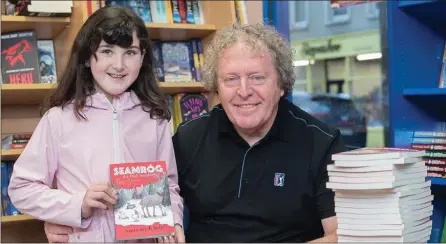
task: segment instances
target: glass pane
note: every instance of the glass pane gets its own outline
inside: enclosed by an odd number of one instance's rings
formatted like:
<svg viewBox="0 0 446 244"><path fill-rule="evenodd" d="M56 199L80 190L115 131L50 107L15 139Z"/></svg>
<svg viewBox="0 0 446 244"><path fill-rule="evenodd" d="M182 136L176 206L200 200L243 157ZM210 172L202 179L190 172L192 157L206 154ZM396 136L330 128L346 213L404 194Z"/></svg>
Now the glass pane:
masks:
<svg viewBox="0 0 446 244"><path fill-rule="evenodd" d="M301 20L301 16L305 16L309 27L301 31L291 27L295 23L290 23L290 40L294 53L296 80L292 96L293 103L328 124L340 129L346 144L351 148L370 146L375 147L385 146L384 129L387 124L385 112L387 106L383 94L383 85L380 33L380 18L369 18L368 11L378 8L377 3L364 3L327 11L327 1L307 1L308 7L299 9L299 6L304 6L303 1L296 1L294 10L296 14L296 21ZM344 15L350 10L350 20L342 25L331 25L326 23L326 19L331 19L335 16ZM301 10L307 11L302 14Z"/></svg>
<svg viewBox="0 0 446 244"><path fill-rule="evenodd" d="M347 13L347 8L345 7L336 9L331 10L333 11L333 15L335 16L348 14Z"/></svg>
<svg viewBox="0 0 446 244"><path fill-rule="evenodd" d="M295 4L295 22L300 22L305 21L305 2L301 1L296 1Z"/></svg>

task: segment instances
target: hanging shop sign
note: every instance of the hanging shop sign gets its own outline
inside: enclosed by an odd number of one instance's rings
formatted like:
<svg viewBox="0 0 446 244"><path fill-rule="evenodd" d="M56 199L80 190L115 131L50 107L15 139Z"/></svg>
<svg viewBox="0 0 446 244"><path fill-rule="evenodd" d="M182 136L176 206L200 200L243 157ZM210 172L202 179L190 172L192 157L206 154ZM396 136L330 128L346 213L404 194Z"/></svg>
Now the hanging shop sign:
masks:
<svg viewBox="0 0 446 244"><path fill-rule="evenodd" d="M322 38L301 40L295 40L291 42L293 53L293 60L307 60L311 59L314 60L339 58L349 56L354 56L359 54L381 52L380 41L380 35L379 30L375 30L359 33L351 33L326 37Z"/></svg>

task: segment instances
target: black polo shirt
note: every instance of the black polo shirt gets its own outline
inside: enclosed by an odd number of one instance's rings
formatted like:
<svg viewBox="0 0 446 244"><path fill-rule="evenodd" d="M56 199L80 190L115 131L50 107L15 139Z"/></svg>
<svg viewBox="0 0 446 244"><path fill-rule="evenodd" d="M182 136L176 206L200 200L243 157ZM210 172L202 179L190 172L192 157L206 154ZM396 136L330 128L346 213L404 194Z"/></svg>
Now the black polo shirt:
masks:
<svg viewBox="0 0 446 244"><path fill-rule="evenodd" d="M173 138L179 174L179 182L181 193L190 212L190 221L186 236L186 242L306 242L323 236L324 232L320 220L334 215L334 193L325 187L328 179L326 165L331 162L331 154L345 150L339 131L326 125L286 100L281 98L278 112L272 128L262 140L250 147L236 132L221 105L217 105L212 111L198 118L181 124Z"/></svg>

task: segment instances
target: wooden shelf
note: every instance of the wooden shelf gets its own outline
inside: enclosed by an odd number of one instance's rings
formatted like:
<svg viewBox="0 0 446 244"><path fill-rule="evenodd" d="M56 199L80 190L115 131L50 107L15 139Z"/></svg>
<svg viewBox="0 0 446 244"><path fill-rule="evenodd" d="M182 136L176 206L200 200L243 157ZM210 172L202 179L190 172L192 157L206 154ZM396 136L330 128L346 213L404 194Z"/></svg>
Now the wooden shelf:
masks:
<svg viewBox="0 0 446 244"><path fill-rule="evenodd" d="M194 24L170 24L150 23L146 23L146 27L147 27L149 31L149 35L151 39L157 39L165 41L172 41L187 40L197 38L203 38L216 31L216 25L204 24L200 25Z"/></svg>
<svg viewBox="0 0 446 244"><path fill-rule="evenodd" d="M16 160L20 155L23 151L23 149L4 149L2 150L1 151L1 160Z"/></svg>
<svg viewBox="0 0 446 244"><path fill-rule="evenodd" d="M202 82L159 82L159 85L162 91L166 94L173 95L171 94L182 93L206 92L205 91L205 90Z"/></svg>
<svg viewBox="0 0 446 244"><path fill-rule="evenodd" d="M2 84L1 105L14 105L35 104L41 104L45 98L55 86L57 84Z"/></svg>
<svg viewBox="0 0 446 244"><path fill-rule="evenodd" d="M18 16L13 16L1 15L1 34L15 31L36 30L37 38L40 39L53 39L62 32L64 28L70 24L70 17L40 17Z"/></svg>
<svg viewBox="0 0 446 244"><path fill-rule="evenodd" d="M35 220L34 218L28 215L17 215L13 216L1 216L1 221L3 224L6 223L10 223L22 221Z"/></svg>
<svg viewBox="0 0 446 244"><path fill-rule="evenodd" d="M36 104L41 104L44 99L51 91L57 84L2 84L2 88L1 101L2 105L13 105ZM205 92L202 82L160 82L159 84L162 91L166 94L172 95L176 93L185 92L191 93L192 92Z"/></svg>

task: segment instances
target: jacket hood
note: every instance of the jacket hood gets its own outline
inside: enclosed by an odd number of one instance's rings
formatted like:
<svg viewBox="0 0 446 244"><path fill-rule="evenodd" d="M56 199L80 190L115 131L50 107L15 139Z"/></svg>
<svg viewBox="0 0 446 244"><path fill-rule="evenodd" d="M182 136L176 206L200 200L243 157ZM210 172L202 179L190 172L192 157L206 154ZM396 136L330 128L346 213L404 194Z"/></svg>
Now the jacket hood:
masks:
<svg viewBox="0 0 446 244"><path fill-rule="evenodd" d="M141 105L141 101L133 91L123 92L121 95L114 97L112 102L109 101L105 95L101 92L97 92L92 95L87 97L85 107L89 107L108 110L118 109L119 110L128 110L134 107Z"/></svg>

